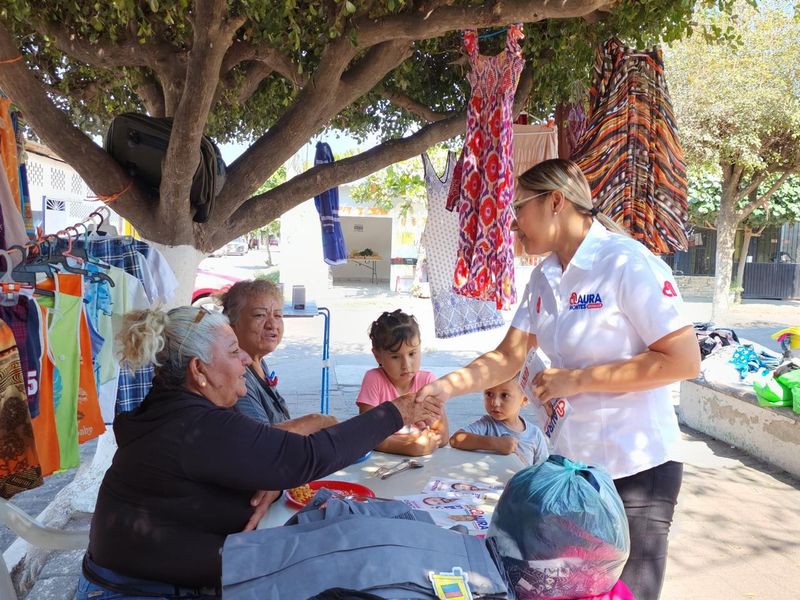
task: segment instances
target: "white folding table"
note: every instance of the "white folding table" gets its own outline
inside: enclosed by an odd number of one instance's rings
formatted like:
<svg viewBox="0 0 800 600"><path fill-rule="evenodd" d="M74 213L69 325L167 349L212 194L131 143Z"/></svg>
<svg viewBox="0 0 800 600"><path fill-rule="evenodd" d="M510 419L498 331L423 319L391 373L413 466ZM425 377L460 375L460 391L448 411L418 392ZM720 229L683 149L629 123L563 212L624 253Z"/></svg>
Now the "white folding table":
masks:
<svg viewBox="0 0 800 600"><path fill-rule="evenodd" d="M405 470L386 479L372 476L379 467L395 465L405 457L373 451L371 456L363 462L355 464L323 478L357 483L367 486L379 497L384 498L420 494L430 478L435 476L479 482L504 484L518 471L525 466L516 455L500 455L481 452L461 451L448 446L439 449L429 456L414 458L424 464L423 468ZM269 511L259 524L259 528L273 527L283 525L296 511L282 497L270 507ZM490 514L496 501L488 500L480 507Z"/></svg>

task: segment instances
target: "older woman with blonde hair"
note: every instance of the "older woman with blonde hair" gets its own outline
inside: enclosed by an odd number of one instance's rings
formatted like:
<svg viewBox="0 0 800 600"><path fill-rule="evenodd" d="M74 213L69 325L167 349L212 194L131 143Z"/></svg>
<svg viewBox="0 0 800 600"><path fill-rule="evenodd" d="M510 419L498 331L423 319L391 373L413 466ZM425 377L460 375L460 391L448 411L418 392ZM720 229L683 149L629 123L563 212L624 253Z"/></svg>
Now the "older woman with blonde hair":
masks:
<svg viewBox="0 0 800 600"><path fill-rule="evenodd" d="M595 208L589 186L579 167L571 161L556 159L542 162L519 176L513 206L516 218L511 225L528 254L549 256L534 270L506 336L497 348L464 367L419 390L417 401L436 397L443 401L452 396L478 391L510 379L523 365L530 350L540 347L553 364L534 379L536 396L541 403L566 397L574 410L563 422L561 433L551 452L610 471L626 509L631 535L631 553L621 577L639 600L658 599L665 571L668 534L683 477L678 450L680 435L668 384L698 375L701 355L691 324L683 314L683 303L669 267Z"/></svg>
<svg viewBox="0 0 800 600"><path fill-rule="evenodd" d="M152 362L158 366L151 390L138 410L116 416L114 431L119 447L101 485L76 600L140 598L217 598L220 592L221 551L226 535L255 527L281 489L297 486L327 475L350 464L401 427L420 421L433 422L441 416L438 403L416 404L411 396L400 398L357 417L306 436L277 429L244 416L232 408L246 391L245 372L252 359L242 350L226 316L191 307L181 307L166 312L156 309L127 314L121 336L125 361L132 367Z"/></svg>

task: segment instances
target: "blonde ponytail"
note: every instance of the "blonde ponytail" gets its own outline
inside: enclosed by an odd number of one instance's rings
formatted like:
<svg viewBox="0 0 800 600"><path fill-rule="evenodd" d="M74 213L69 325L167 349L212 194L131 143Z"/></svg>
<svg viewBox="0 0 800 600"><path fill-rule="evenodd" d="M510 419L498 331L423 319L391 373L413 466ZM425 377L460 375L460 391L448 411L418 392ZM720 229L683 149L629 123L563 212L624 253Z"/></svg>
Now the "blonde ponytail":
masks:
<svg viewBox="0 0 800 600"><path fill-rule="evenodd" d="M130 312L124 315L122 331L117 335L121 346L120 354L123 361L129 366L134 369L153 363L158 365L157 358L158 354L165 346L164 333L167 322L167 314L161 309L147 309Z"/></svg>

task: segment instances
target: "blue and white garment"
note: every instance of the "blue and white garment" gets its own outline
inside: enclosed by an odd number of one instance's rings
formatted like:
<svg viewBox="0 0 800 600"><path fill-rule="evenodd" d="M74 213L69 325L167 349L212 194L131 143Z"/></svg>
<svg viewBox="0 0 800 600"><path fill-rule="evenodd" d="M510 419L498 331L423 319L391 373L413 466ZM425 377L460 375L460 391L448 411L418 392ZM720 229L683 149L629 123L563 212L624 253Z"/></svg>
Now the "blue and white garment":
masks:
<svg viewBox="0 0 800 600"><path fill-rule="evenodd" d="M485 415L478 420L462 428L463 431L478 435L501 437L506 436L512 436L518 438L517 454L526 465L535 466L544 463L550 456L545 436L542 431L528 420L520 416L526 428L521 432L513 431L503 423L488 415Z"/></svg>
<svg viewBox="0 0 800 600"><path fill-rule="evenodd" d="M316 208L320 216L324 261L330 265L339 265L347 262L348 255L338 214L339 204L338 187L334 187L316 196L315 201ZM316 148L315 165L331 163L334 159L330 146L324 142L318 142Z"/></svg>
<svg viewBox="0 0 800 600"><path fill-rule="evenodd" d="M140 282L144 283L141 256L132 237L112 237L108 238L93 238L89 240L87 250L91 255L136 277ZM150 389L154 372L154 365L148 365L131 372L126 369L120 369L115 410L116 414L133 410L139 406Z"/></svg>
<svg viewBox="0 0 800 600"><path fill-rule="evenodd" d="M453 292L453 278L459 239L459 213L446 210L446 199L456 161L454 153L450 152L444 175L440 177L433 167L426 153L422 154L428 200L428 216L420 242L425 250L434 316L435 334L436 338L447 338L504 326L504 320L494 303L466 297Z"/></svg>

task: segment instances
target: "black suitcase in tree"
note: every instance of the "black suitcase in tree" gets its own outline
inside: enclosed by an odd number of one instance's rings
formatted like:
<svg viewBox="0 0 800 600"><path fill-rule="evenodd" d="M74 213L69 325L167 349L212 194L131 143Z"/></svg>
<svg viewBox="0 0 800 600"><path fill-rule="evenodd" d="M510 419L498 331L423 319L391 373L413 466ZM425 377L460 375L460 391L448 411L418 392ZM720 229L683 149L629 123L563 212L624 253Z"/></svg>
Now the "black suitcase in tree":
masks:
<svg viewBox="0 0 800 600"><path fill-rule="evenodd" d="M162 165L172 131L172 118L156 118L136 113L125 113L114 118L107 133L104 143L104 148L139 184L157 195L159 190L162 176ZM192 220L202 223L207 221L212 210L214 198L223 185L225 176L225 166L218 148L208 137L203 136L201 146L201 159L194 176L190 194L190 201L195 210Z"/></svg>

